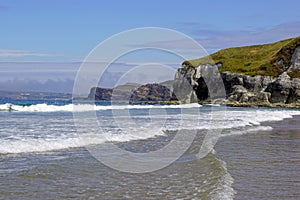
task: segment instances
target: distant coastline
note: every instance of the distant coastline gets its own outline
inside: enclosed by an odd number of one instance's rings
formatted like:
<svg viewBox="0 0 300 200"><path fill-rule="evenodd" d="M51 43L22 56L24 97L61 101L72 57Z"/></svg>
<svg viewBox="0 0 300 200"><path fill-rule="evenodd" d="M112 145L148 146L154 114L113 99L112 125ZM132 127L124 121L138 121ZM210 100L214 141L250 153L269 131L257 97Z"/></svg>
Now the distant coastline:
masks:
<svg viewBox="0 0 300 200"><path fill-rule="evenodd" d="M211 72L215 69L220 73L226 92L226 97L221 104L238 107L272 107L295 108L300 108L300 37L294 38L269 44L234 48L225 49L203 58L183 62L181 67L177 71L173 80L167 81L163 83L157 83L142 85L135 83L131 83L113 88L103 88L97 87L91 88L88 98L98 100L127 100L131 104L165 104L198 103L203 104L212 103L207 84L215 84ZM188 90L185 89L187 84L194 89ZM178 99L175 94L180 94L180 102Z"/></svg>
<svg viewBox="0 0 300 200"><path fill-rule="evenodd" d="M0 100L71 100L72 98L72 94L64 93L46 92L26 92L8 91L0 91Z"/></svg>

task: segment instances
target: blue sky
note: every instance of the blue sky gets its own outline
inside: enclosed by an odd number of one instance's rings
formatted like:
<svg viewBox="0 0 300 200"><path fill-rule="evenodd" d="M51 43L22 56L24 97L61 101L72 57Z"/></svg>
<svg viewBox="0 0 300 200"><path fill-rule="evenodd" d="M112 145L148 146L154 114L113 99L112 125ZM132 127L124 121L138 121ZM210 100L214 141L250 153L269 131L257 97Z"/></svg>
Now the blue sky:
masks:
<svg viewBox="0 0 300 200"><path fill-rule="evenodd" d="M94 47L104 40L113 35L129 29L143 27L160 27L173 29L181 32L195 39L209 52L228 47L266 43L280 40L300 35L300 1L295 0L275 1L265 1L257 0L245 1L231 0L223 1L211 0L207 1L193 0L188 1L150 0L53 0L46 1L34 0L0 0L0 90L6 90L9 81L12 90L17 90L19 86L13 87L14 81L37 81L43 82L50 80L56 81L60 84L65 81L74 79L77 70L83 60ZM31 90L29 85L21 90ZM48 88L53 91L56 88Z"/></svg>

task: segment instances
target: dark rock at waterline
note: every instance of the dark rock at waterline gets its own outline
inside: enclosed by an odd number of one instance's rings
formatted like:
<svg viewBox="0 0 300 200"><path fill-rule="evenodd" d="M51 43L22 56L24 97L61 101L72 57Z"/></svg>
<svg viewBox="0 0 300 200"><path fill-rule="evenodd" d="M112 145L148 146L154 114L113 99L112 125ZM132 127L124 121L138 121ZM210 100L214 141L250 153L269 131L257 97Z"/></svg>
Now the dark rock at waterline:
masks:
<svg viewBox="0 0 300 200"><path fill-rule="evenodd" d="M110 88L106 88L94 87L90 89L90 92L88 96L89 99L102 100L111 100L112 95L112 91L114 91Z"/></svg>
<svg viewBox="0 0 300 200"><path fill-rule="evenodd" d="M147 101L146 102L150 101L150 102L169 101L171 100L171 91L167 87L156 83L157 84L149 84L143 85L134 90L130 98L130 102L132 103L139 102Z"/></svg>
<svg viewBox="0 0 300 200"><path fill-rule="evenodd" d="M105 88L95 87L91 88L88 98L90 99L101 100L105 100L109 101L112 100L121 101L125 101L131 103L153 103L157 102L170 101L172 97L172 93L170 89L162 83L162 84L155 83L153 84L148 84L144 85L134 84L128 85L128 84L115 87L116 88Z"/></svg>
<svg viewBox="0 0 300 200"><path fill-rule="evenodd" d="M287 72L283 72L279 77L263 76L262 75L252 76L241 74L237 74L226 72L221 73L219 77L208 71L213 71L219 75L217 66L211 65L201 65L195 68L185 64L176 72L174 83L174 90L183 102L187 103L211 100L216 98L211 98L215 91L211 92L208 88L212 88L220 91L222 86L225 92L223 97L230 102L256 104L266 105L271 104L295 104L300 103L300 79L290 77ZM220 80L224 81L221 85L218 81ZM219 86L214 88L214 84Z"/></svg>

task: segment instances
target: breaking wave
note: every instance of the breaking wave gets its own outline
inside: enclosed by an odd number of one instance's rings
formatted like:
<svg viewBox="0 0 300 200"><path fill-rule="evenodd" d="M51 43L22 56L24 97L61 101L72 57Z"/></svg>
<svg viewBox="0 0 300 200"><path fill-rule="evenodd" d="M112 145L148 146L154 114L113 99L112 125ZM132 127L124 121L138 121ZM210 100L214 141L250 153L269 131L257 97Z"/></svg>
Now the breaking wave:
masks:
<svg viewBox="0 0 300 200"><path fill-rule="evenodd" d="M78 104L56 105L50 105L43 103L44 104L26 105L18 105L7 103L5 104L1 104L0 107L0 111L13 112L65 112L80 111L85 112L83 111L102 110L110 110L131 109L139 109L160 108L168 109L175 108L194 108L201 107L201 105L197 104L191 104L169 105L100 105L82 104Z"/></svg>

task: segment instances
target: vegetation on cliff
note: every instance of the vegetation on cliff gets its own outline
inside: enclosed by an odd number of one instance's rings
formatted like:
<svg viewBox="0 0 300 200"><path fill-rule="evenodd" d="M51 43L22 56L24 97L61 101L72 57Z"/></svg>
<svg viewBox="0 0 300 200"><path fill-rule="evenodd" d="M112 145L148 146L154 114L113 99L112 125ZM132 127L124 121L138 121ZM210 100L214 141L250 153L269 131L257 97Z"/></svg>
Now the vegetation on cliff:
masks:
<svg viewBox="0 0 300 200"><path fill-rule="evenodd" d="M196 67L202 64L218 64L221 66L219 70L222 72L227 71L233 73L237 73L249 75L253 76L255 75L274 76L276 77L283 73L282 72L286 71L290 64L294 50L300 45L300 36L295 38L289 39L269 44L250 46L232 48L224 49L212 54L209 56L193 60L186 61L183 63L192 67ZM293 77L297 77L300 78L300 72L291 72L289 75Z"/></svg>

